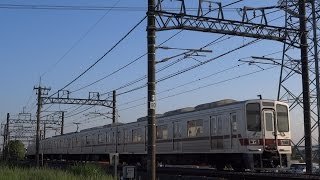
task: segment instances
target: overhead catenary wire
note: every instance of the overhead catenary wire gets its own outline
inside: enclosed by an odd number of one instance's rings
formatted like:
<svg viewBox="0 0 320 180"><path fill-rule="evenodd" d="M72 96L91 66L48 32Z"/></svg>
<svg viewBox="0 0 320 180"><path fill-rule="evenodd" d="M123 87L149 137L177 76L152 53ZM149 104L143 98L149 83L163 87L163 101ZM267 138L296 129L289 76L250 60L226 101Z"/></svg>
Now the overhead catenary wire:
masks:
<svg viewBox="0 0 320 180"><path fill-rule="evenodd" d="M108 8L107 10L92 26L83 34L81 36L76 42L72 44L72 45L57 61L46 71L41 74L41 77L45 76L45 75L53 69L69 54L76 46L80 44L81 41L85 39L90 32L105 18L107 14L109 14L112 9L116 7L116 5L122 0L117 0L112 7L111 6L109 10ZM0 6L1 8L1 4Z"/></svg>
<svg viewBox="0 0 320 180"><path fill-rule="evenodd" d="M139 82L146 79L147 77L147 75L144 75L130 82L119 87L115 89L117 91L130 86ZM187 56L180 58L162 67L157 70L156 69L156 73L158 73L180 62L186 58ZM224 41L231 38L232 37L228 37L224 39L221 39L227 35L223 35L218 38L212 41L201 48L200 49L206 48L207 47ZM146 84L143 85L138 87L128 91L128 92L118 94L118 96L122 94L124 94L140 89L147 86L146 85ZM193 54L193 52L190 52L190 54ZM186 53L184 53L183 53L179 55L182 55ZM112 92L113 91L109 91L108 93ZM105 93L101 94L103 95L107 93ZM174 34L177 35L177 34L178 33ZM163 44L162 42L161 45ZM181 32L180 30L179 32ZM185 52L187 53L189 52Z"/></svg>
<svg viewBox="0 0 320 180"><path fill-rule="evenodd" d="M102 11L106 10L121 11L144 11L144 13L147 9L147 7L132 6L128 6L118 7L114 8L110 6L91 6L85 5L87 6L81 5L60 5L40 4L14 4L2 3L1 5L0 3L0 8L7 9L20 9L41 10L74 10L81 11L79 10L90 11ZM279 5L275 6L270 6L254 8L254 9L258 10L262 10L275 9L282 8L285 6ZM242 8L224 8L224 10L231 11L238 10L242 10ZM195 8L187 7L186 9L190 11L197 11L198 9L199 8ZM175 10L179 11L181 9L179 8L166 8L166 10L175 11ZM229 5L231 5L237 3L237 2L234 2ZM206 9L210 10L210 8L204 8L202 9ZM238 1L239 2L244 0L242 0Z"/></svg>
<svg viewBox="0 0 320 180"><path fill-rule="evenodd" d="M204 62L198 64L194 66L190 66L194 68L199 67L199 64L202 65L207 63L211 61L221 57L225 55L235 51L252 44L257 42L261 40L258 39L256 39L254 40L249 42L229 51L218 56L214 58L212 58ZM144 84L143 86L141 86L137 88L130 90L124 93L130 92L146 87ZM147 103L144 103L137 106L145 105ZM192 70L189 68L191 67L184 69L186 70ZM168 79L167 77L166 79L160 80L162 81ZM187 71L185 71L180 72L183 73ZM173 73L176 75L177 75L179 74ZM174 76L169 76L170 78ZM128 108L125 109L121 109L124 110L128 109ZM131 107L129 107L130 110ZM157 82L159 82L158 80ZM171 95L170 97L172 97ZM119 111L121 111L120 109Z"/></svg>
<svg viewBox="0 0 320 180"><path fill-rule="evenodd" d="M125 87L127 87L131 85L137 83L135 82L139 82L146 78L146 74L145 76L141 77L138 79L134 81L127 84L128 85L120 86L122 87L115 89L118 90L119 90ZM126 92L124 93L132 92L139 89L146 87L146 85L141 85L143 86L140 86L136 88L129 90ZM277 10L267 13L266 12L266 16L268 14L274 13L278 11L279 11L281 10ZM275 18L273 19L268 22L274 21L284 16L279 16L281 17ZM202 49L207 47L213 44L209 44L201 48ZM172 63L174 64L182 60L181 58L179 61L175 62ZM263 15L259 15L254 18L259 17ZM232 37L228 37L227 39L231 38ZM181 31L183 30L179 31L179 34ZM221 39L223 37L222 35ZM123 94L122 92L121 94Z"/></svg>
<svg viewBox="0 0 320 180"><path fill-rule="evenodd" d="M44 76L59 64L74 48L90 33L105 17L112 9L112 8L116 7L116 5L122 0L118 0L113 6L108 9L106 13L105 13L83 34L68 50L52 65L47 71L43 72L41 76L39 77L43 77ZM52 105L45 109L45 111L49 109ZM35 105L30 111L36 107Z"/></svg>
<svg viewBox="0 0 320 180"><path fill-rule="evenodd" d="M208 78L213 76L216 75L226 72L230 71L231 70L239 67L245 64L248 64L246 63L240 63L242 64L238 64L228 68L213 73L199 78L196 78L196 79L182 84L159 92L159 93L156 94L159 95L163 93L171 91L191 84ZM119 104L119 106L124 105L130 104L134 102L142 100L147 98L146 96L144 97L130 101L122 103L123 104Z"/></svg>
<svg viewBox="0 0 320 180"><path fill-rule="evenodd" d="M125 39L146 19L147 16L144 16L134 27L130 29L128 33L127 33L114 45L105 53L99 58L91 65L84 71L79 75L71 81L68 83L62 88L59 90L63 90L72 84L85 74L96 65L107 55L112 51ZM55 93L51 95L52 96L58 93L58 92Z"/></svg>
<svg viewBox="0 0 320 180"><path fill-rule="evenodd" d="M245 74L230 78L220 81L206 85L195 88L194 88L190 90L183 91L178 93L166 96L158 99L158 101L159 101L173 97L184 94L188 93L201 89L209 87L215 85L227 82L244 77L254 74L271 69L276 68L274 67L270 67L268 68L262 69L252 72ZM139 104L129 107L123 109L119 109L119 111L123 111L138 107L146 104L147 103L143 103Z"/></svg>
<svg viewBox="0 0 320 180"><path fill-rule="evenodd" d="M76 92L82 90L95 84L109 77L126 68L133 64L139 60L140 60L148 54L146 53L142 55L135 59L131 61L127 64L114 71L103 77L89 84L72 91L72 92ZM162 45L164 44L176 36L183 31L181 29L180 31L171 36L167 39L161 43L159 44ZM125 85L122 87L120 87L114 90L118 90L128 86L130 85ZM112 92L113 90L102 94L100 95L104 95ZM131 83L132 82L128 83L131 84Z"/></svg>
<svg viewBox="0 0 320 180"><path fill-rule="evenodd" d="M208 78L222 73L227 72L233 69L243 66L244 64L248 64L245 62L244 63L238 64L227 68L202 77L196 79L182 84L174 87L172 88L166 89L156 94L159 95L163 93L171 91L191 84ZM130 104L147 98L145 95L144 97L138 98L137 99L126 102L119 104L119 106ZM263 57L264 57L277 54L283 52L281 51L277 51L275 52L269 53L262 56ZM251 56L249 57L240 58L241 60L245 59L252 58Z"/></svg>
<svg viewBox="0 0 320 180"><path fill-rule="evenodd" d="M261 40L257 39L255 39L238 47L228 51L215 57L199 63L189 67L166 76L161 78L156 81L156 83L158 83L162 81L166 80L181 74L189 71L196 68L206 64L212 61L222 57L235 51L243 48L250 45L255 43ZM140 86L129 90L118 94L118 96L121 95L129 93L146 87L148 85L146 84Z"/></svg>
<svg viewBox="0 0 320 180"><path fill-rule="evenodd" d="M148 54L146 53L137 58L125 65L111 73L89 84L79 88L71 92L76 92L82 90L95 84L111 76L127 67L131 65L135 62L141 59ZM179 34L184 31L183 29L177 32L161 43L158 45L160 46L164 44ZM237 1L224 5L223 8L227 7L240 2L244 0L237 0ZM125 87L121 87L114 90L117 90L121 89L128 86L123 86ZM103 95L104 95L113 91L112 89L112 91L102 94ZM219 9L213 9L215 10L210 10L212 11L217 10Z"/></svg>
<svg viewBox="0 0 320 180"><path fill-rule="evenodd" d="M147 9L147 7L130 6L126 6L118 7L114 8L110 6L83 6L77 5L79 6L65 5L44 5L24 4L0 4L0 9L6 9L27 10L61 10L88 11L103 11L107 10L114 11L127 11L125 12L133 11L133 12L137 11L141 11L145 12ZM224 8L224 10L229 11L235 11L240 9L242 8ZM179 8L166 8L166 10L174 11L178 11L181 9ZM186 10L191 11L196 11L199 9L197 8L191 8L190 7L186 8ZM202 9L206 9L210 10L209 8L204 8Z"/></svg>

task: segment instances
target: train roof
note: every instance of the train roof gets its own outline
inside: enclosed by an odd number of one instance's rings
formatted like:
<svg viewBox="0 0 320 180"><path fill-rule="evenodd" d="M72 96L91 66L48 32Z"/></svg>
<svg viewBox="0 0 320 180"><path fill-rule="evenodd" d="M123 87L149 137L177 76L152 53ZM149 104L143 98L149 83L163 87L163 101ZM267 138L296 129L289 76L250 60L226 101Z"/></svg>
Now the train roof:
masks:
<svg viewBox="0 0 320 180"><path fill-rule="evenodd" d="M198 111L212 108L219 107L227 105L235 104L241 102L236 100L230 99L224 99L222 100L216 101L208 103L201 104L194 107L188 107L175 110L166 112L162 115L165 117L166 116L171 116L183 113Z"/></svg>
<svg viewBox="0 0 320 180"><path fill-rule="evenodd" d="M105 128L113 127L114 126L124 124L122 123L116 122L118 123L113 124L109 124L101 126L94 127L86 129L81 130L80 132L84 132L93 130L97 130Z"/></svg>
<svg viewBox="0 0 320 180"><path fill-rule="evenodd" d="M157 114L156 116L157 118L171 116L183 113L198 111L212 108L219 107L227 105L229 105L239 103L244 101L239 101L232 99L224 99L222 100L216 101L208 103L201 104L194 107L187 107L174 110L166 112L163 114ZM136 121L138 122L145 121L147 120L147 116L136 119L138 120Z"/></svg>

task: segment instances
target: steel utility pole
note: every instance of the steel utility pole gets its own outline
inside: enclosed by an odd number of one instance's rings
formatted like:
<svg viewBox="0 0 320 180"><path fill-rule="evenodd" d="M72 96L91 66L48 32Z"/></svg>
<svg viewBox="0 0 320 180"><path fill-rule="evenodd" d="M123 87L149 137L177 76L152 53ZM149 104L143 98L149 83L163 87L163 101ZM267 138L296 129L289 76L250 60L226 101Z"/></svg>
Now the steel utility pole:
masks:
<svg viewBox="0 0 320 180"><path fill-rule="evenodd" d="M318 50L318 46L317 27L317 23L316 8L316 4L315 0L312 0L311 3L312 8L312 12L313 38L315 64L316 85L317 109L317 117L318 135L318 164L320 165L320 125L320 90L319 83L320 85L319 78L319 65Z"/></svg>
<svg viewBox="0 0 320 180"><path fill-rule="evenodd" d="M305 136L305 152L306 168L306 172L308 173L312 173L312 150L311 133L310 108L309 81L308 60L308 50L307 33L307 29L306 22L307 24L306 11L306 1L304 0L299 0L299 12L300 30L301 44L300 42L301 50L301 59L302 77L303 99L304 124Z"/></svg>
<svg viewBox="0 0 320 180"><path fill-rule="evenodd" d="M156 180L156 145L155 141L156 135L156 124L155 111L156 107L155 86L155 49L156 51L155 44L156 33L155 18L155 0L148 0L148 10L147 14L148 18L147 31L147 37L148 59L148 101L147 105L148 111L148 128L147 163L147 174L148 180Z"/></svg>

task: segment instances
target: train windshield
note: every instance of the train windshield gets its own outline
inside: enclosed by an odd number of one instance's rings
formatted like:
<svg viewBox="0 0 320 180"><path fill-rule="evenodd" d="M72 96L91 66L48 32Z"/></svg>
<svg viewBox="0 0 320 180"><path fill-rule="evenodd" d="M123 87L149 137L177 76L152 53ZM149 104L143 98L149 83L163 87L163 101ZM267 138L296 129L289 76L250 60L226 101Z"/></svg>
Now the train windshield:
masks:
<svg viewBox="0 0 320 180"><path fill-rule="evenodd" d="M287 106L278 104L276 107L277 115L277 121L278 131L281 132L289 132L289 128L288 111Z"/></svg>
<svg viewBox="0 0 320 180"><path fill-rule="evenodd" d="M250 131L261 131L261 121L260 104L258 103L250 103L246 106L247 124L247 130Z"/></svg>

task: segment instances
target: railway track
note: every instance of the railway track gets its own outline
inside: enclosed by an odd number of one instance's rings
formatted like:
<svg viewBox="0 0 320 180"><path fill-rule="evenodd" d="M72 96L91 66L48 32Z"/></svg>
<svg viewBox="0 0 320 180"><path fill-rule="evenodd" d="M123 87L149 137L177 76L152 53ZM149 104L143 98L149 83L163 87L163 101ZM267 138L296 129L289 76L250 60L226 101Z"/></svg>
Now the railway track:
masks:
<svg viewBox="0 0 320 180"><path fill-rule="evenodd" d="M296 174L290 173L268 172L245 172L223 171L218 171L214 169L210 168L205 168L183 167L157 167L157 173L160 180L219 180L257 180L255 179L264 180L296 180L315 179L320 180L320 174ZM45 166L52 168L57 168L64 169L70 166L85 162L79 162L57 161L44 161ZM138 168L137 172L139 180L146 180L146 169L142 168ZM105 168L108 173L113 172L111 167L107 164L102 162L87 162L90 163L97 164ZM34 166L36 162L21 162L21 164ZM118 165L118 172L121 173L122 171L122 167Z"/></svg>
<svg viewBox="0 0 320 180"><path fill-rule="evenodd" d="M186 168L171 168L162 167L157 169L158 173L159 174L163 174L174 175L179 179L187 179L182 177L197 177L197 179L201 179L206 180L204 179L220 178L230 180L237 180L241 179L246 180L256 179L263 180L276 180L274 179L286 180L295 179L293 180L304 179L320 179L320 175L308 174L297 174L287 173L265 172L259 172L261 173L253 172L243 172L221 171L216 171L212 169L206 169Z"/></svg>

